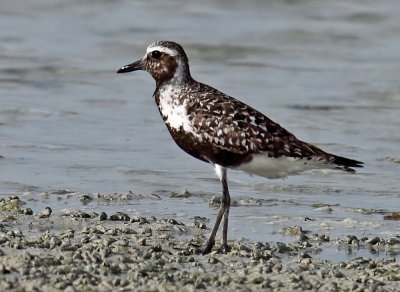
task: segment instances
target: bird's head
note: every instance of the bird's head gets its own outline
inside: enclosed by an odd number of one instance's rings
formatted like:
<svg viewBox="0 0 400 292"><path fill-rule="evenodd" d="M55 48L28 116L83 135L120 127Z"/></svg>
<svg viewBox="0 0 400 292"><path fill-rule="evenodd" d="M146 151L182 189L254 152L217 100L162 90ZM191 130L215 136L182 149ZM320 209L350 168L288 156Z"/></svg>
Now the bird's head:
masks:
<svg viewBox="0 0 400 292"><path fill-rule="evenodd" d="M158 41L149 45L143 58L130 64L123 66L116 73L125 73L140 70L144 70L150 73L155 80L157 84L161 84L165 82L181 83L186 82L191 79L189 68L188 59L184 50L179 44L171 41Z"/></svg>

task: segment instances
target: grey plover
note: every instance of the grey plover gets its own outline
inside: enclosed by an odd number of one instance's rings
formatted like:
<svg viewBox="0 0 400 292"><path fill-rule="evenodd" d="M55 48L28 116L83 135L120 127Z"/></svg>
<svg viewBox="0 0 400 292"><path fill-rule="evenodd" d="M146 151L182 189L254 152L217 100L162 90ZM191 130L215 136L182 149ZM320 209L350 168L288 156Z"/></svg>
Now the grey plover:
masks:
<svg viewBox="0 0 400 292"><path fill-rule="evenodd" d="M119 69L117 73L123 73L140 70L148 71L156 82L154 97L160 113L172 137L180 148L196 158L213 165L222 184L222 197L220 209L203 253L209 253L213 248L217 231L223 217L222 251L228 251L227 237L230 202L227 179L227 169L236 169L268 178L283 178L290 175L294 175L306 170L321 168L328 168L339 169L349 172L354 172L353 167L362 167L362 162L334 155L324 151L313 145L299 140L291 133L252 107L205 84L195 81L190 74L188 57L180 45L171 41L159 41L151 44L147 49L143 58Z"/></svg>

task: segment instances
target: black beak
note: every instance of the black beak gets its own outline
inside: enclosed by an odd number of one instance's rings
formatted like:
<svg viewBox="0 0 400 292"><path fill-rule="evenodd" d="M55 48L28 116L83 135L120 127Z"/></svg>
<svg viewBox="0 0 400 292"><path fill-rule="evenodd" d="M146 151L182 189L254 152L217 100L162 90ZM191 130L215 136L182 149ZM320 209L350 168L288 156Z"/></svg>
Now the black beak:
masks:
<svg viewBox="0 0 400 292"><path fill-rule="evenodd" d="M144 66L143 65L142 60L138 60L138 61L132 63L124 66L120 68L117 72L118 73L125 73L140 70L145 70Z"/></svg>

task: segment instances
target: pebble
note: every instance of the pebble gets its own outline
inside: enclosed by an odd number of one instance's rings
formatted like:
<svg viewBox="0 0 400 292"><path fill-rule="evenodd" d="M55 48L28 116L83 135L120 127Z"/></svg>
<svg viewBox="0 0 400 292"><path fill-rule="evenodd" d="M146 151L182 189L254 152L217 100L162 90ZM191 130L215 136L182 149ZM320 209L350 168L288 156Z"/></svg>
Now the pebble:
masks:
<svg viewBox="0 0 400 292"><path fill-rule="evenodd" d="M192 194L186 189L180 192L171 192L169 196L171 198L189 198Z"/></svg>
<svg viewBox="0 0 400 292"><path fill-rule="evenodd" d="M297 240L304 242L310 239L305 235L305 234L304 232L300 232L297 236Z"/></svg>
<svg viewBox="0 0 400 292"><path fill-rule="evenodd" d="M80 217L83 218L87 218L85 219L90 218L91 218L91 215L85 212L80 212Z"/></svg>
<svg viewBox="0 0 400 292"><path fill-rule="evenodd" d="M96 228L96 233L98 233L102 234L106 233L107 229L103 226L101 225L97 225Z"/></svg>
<svg viewBox="0 0 400 292"><path fill-rule="evenodd" d="M25 210L23 211L25 215L33 215L33 212L31 208L25 208L27 209L23 209Z"/></svg>
<svg viewBox="0 0 400 292"><path fill-rule="evenodd" d="M391 237L387 239L386 242L388 245L396 245L400 244L400 239L395 237Z"/></svg>
<svg viewBox="0 0 400 292"><path fill-rule="evenodd" d="M329 236L324 234L320 235L317 234L316 239L318 241L324 242L328 242L330 241L330 237Z"/></svg>
<svg viewBox="0 0 400 292"><path fill-rule="evenodd" d="M93 200L92 196L89 194L84 194L80 196L80 201L84 203L85 204Z"/></svg>
<svg viewBox="0 0 400 292"><path fill-rule="evenodd" d="M114 221L130 221L130 216L124 213L120 212L119 213L111 215L109 218L109 220Z"/></svg>
<svg viewBox="0 0 400 292"><path fill-rule="evenodd" d="M205 230L207 228L205 223L197 221L193 221L195 222L190 226L192 226L199 229Z"/></svg>
<svg viewBox="0 0 400 292"><path fill-rule="evenodd" d="M374 237L374 238L368 240L365 242L371 245L374 245L380 242L380 238L378 237Z"/></svg>
<svg viewBox="0 0 400 292"><path fill-rule="evenodd" d="M102 221L107 220L107 214L105 212L101 212L99 216L99 220Z"/></svg>
<svg viewBox="0 0 400 292"><path fill-rule="evenodd" d="M50 207L46 207L40 214L39 212L39 218L48 218L52 213L52 209Z"/></svg>
<svg viewBox="0 0 400 292"><path fill-rule="evenodd" d="M7 231L6 235L7 233L7 236L11 237L15 237L15 232L12 230L8 231Z"/></svg>
<svg viewBox="0 0 400 292"><path fill-rule="evenodd" d="M323 213L325 213L329 214L333 212L333 209L331 207L327 206L321 206L323 207L316 208L313 210Z"/></svg>
<svg viewBox="0 0 400 292"><path fill-rule="evenodd" d="M15 231L14 234L15 237L23 237L23 234L21 230L19 229Z"/></svg>

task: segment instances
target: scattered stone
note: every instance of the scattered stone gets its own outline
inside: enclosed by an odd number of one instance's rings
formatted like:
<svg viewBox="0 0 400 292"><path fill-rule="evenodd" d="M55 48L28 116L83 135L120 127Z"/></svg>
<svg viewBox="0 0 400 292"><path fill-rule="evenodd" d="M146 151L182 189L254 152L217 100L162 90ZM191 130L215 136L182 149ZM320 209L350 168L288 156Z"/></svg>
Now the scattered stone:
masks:
<svg viewBox="0 0 400 292"><path fill-rule="evenodd" d="M196 228L205 230L207 228L205 223L200 222L198 221L194 221L192 225L192 226Z"/></svg>
<svg viewBox="0 0 400 292"><path fill-rule="evenodd" d="M0 211L15 211L17 212L21 210L21 205L23 205L23 204L22 200L21 202L18 196L10 196L5 200L3 197L0 201Z"/></svg>
<svg viewBox="0 0 400 292"><path fill-rule="evenodd" d="M33 212L31 208L27 208L25 209L24 209L23 213L26 215L33 215Z"/></svg>
<svg viewBox="0 0 400 292"><path fill-rule="evenodd" d="M15 232L11 230L10 230L6 233L7 235L7 236L11 237L15 237Z"/></svg>
<svg viewBox="0 0 400 292"><path fill-rule="evenodd" d="M74 193L74 191L72 191L65 189L59 189L61 190L56 190L51 193L54 194L62 195Z"/></svg>
<svg viewBox="0 0 400 292"><path fill-rule="evenodd" d="M161 200L162 198L157 194L153 194L155 193L145 196L149 199L157 200Z"/></svg>
<svg viewBox="0 0 400 292"><path fill-rule="evenodd" d="M387 238L386 243L389 245L395 245L400 244L400 239L395 237L392 237L388 239Z"/></svg>
<svg viewBox="0 0 400 292"><path fill-rule="evenodd" d="M219 207L221 203L221 197L219 196L213 196L209 201L209 206L212 207Z"/></svg>
<svg viewBox="0 0 400 292"><path fill-rule="evenodd" d="M310 239L305 235L305 234L304 232L300 232L297 236L297 239L302 242L304 242Z"/></svg>
<svg viewBox="0 0 400 292"><path fill-rule="evenodd" d="M138 223L139 225L148 224L155 222L154 218L138 217L134 217L131 219L131 223Z"/></svg>
<svg viewBox="0 0 400 292"><path fill-rule="evenodd" d="M302 258L312 258L311 255L310 255L307 253L301 252L299 256Z"/></svg>
<svg viewBox="0 0 400 292"><path fill-rule="evenodd" d="M314 210L322 213L326 213L329 214L333 212L333 209L331 207L327 206L324 206L316 208Z"/></svg>
<svg viewBox="0 0 400 292"><path fill-rule="evenodd" d="M86 204L91 201L93 200L92 195L88 194L82 194L84 195L80 195L80 201L84 203L85 204Z"/></svg>
<svg viewBox="0 0 400 292"><path fill-rule="evenodd" d="M186 189L180 192L171 192L169 196L171 198L187 198L191 196L191 193Z"/></svg>
<svg viewBox="0 0 400 292"><path fill-rule="evenodd" d="M91 218L91 215L85 212L80 212L80 217L83 218L87 218L85 219Z"/></svg>
<svg viewBox="0 0 400 292"><path fill-rule="evenodd" d="M118 214L114 214L109 217L109 220L114 221L130 221L130 216L124 213L120 212L116 213Z"/></svg>
<svg viewBox="0 0 400 292"><path fill-rule="evenodd" d="M219 238L213 252L209 255L200 255L209 231L204 230L208 218L194 217L188 226L173 218L163 218L158 220L154 217L134 216L120 212L110 216L116 220L107 220L107 214L98 210L99 214L80 212L69 212L67 216L53 216L47 220L42 220L40 216L27 217L18 211L13 220L0 222L0 291L50 291L54 290L77 291L194 291L198 290L213 291L233 290L238 291L397 291L400 281L400 263L392 258L381 259L361 258L339 262L320 260L318 254L323 246L335 244L335 242L329 243L329 236L314 234L303 230L301 226L282 227L281 234L293 236L288 243L275 243L251 242L247 240L230 240L231 251L224 253L220 253ZM345 238L339 239L336 244L356 249L373 248L375 252L379 247L392 248L395 252L400 243L400 238L394 235L387 238L374 237L368 238L358 238L352 234Z"/></svg>
<svg viewBox="0 0 400 292"><path fill-rule="evenodd" d="M23 237L23 235L22 230L19 229L14 232L15 237Z"/></svg>
<svg viewBox="0 0 400 292"><path fill-rule="evenodd" d="M387 215L384 216L384 220L400 220L400 212L392 212L391 214Z"/></svg>
<svg viewBox="0 0 400 292"><path fill-rule="evenodd" d="M367 244L374 245L380 242L380 238L379 237L375 237L366 241Z"/></svg>
<svg viewBox="0 0 400 292"><path fill-rule="evenodd" d="M317 234L315 237L315 240L323 242L330 242L330 238L329 236L324 234L320 235Z"/></svg>
<svg viewBox="0 0 400 292"><path fill-rule="evenodd" d="M236 207L250 206L255 207L261 206L262 204L261 200L252 198L248 199L244 199L234 200L233 201L231 205L231 206Z"/></svg>
<svg viewBox="0 0 400 292"><path fill-rule="evenodd" d="M67 229L59 233L60 238L63 239L67 238L69 239L74 238L75 232L73 229L69 228L70 229Z"/></svg>
<svg viewBox="0 0 400 292"><path fill-rule="evenodd" d="M211 257L208 259L208 263L212 264L216 264L220 262L217 258L213 257Z"/></svg>
<svg viewBox="0 0 400 292"><path fill-rule="evenodd" d="M38 214L39 216L39 218L48 218L52 213L52 209L50 207L46 207L42 212Z"/></svg>
<svg viewBox="0 0 400 292"><path fill-rule="evenodd" d="M357 237L353 235L348 235L347 238L347 243L351 245L351 244L359 246L357 245L359 245L359 241Z"/></svg>
<svg viewBox="0 0 400 292"><path fill-rule="evenodd" d="M178 222L178 221L172 218L168 219L163 219L160 221L167 224L176 225L180 225L184 226L185 225L181 222Z"/></svg>
<svg viewBox="0 0 400 292"><path fill-rule="evenodd" d="M289 235L294 236L298 235L303 234L305 233L302 228L303 227L295 225L290 227L285 226L281 228L280 233L283 235Z"/></svg>
<svg viewBox="0 0 400 292"><path fill-rule="evenodd" d="M107 220L107 214L105 212L101 212L99 216L99 220L102 221Z"/></svg>

